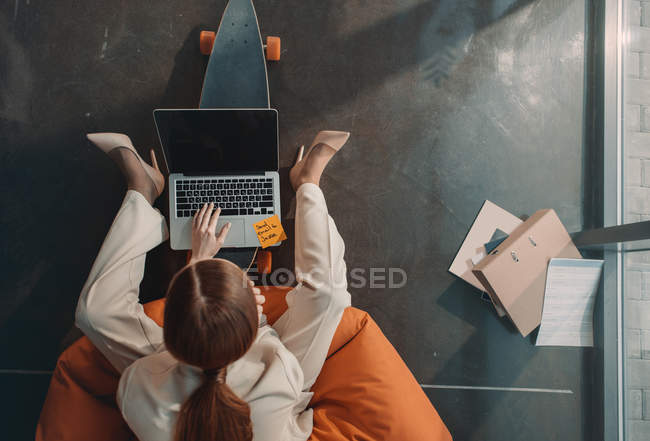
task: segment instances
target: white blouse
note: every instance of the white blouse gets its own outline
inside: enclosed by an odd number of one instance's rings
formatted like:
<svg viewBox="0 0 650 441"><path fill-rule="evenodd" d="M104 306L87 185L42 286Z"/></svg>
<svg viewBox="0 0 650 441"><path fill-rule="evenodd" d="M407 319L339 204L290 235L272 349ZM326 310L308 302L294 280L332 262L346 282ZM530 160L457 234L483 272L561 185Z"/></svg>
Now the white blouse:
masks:
<svg viewBox="0 0 650 441"><path fill-rule="evenodd" d="M330 217L320 188L312 184L303 184L296 194L296 278L299 284L286 295L288 310L271 326L260 327L256 339L247 353L227 368L226 382L237 396L249 403L255 441L306 440L312 433L313 411L306 408L312 396L310 391L324 364L330 344L344 311L350 304L350 295L347 288L343 241ZM122 375L118 388L117 401L127 423L141 441L167 441L172 439L178 413L183 403L203 380L203 373L197 368L182 364L173 358L164 345L162 328L146 315L139 301L139 286L144 274L146 253L168 239L168 231L164 217L137 192L129 189L94 263L80 296L76 313L76 324Z"/></svg>
<svg viewBox="0 0 650 441"><path fill-rule="evenodd" d="M305 410L313 394L301 391L303 383L303 372L295 356L284 347L274 329L267 325L259 329L255 342L246 354L227 368L226 383L236 395L249 404L253 423L253 439L257 441L307 440L312 432L313 419L312 410ZM203 381L204 374L200 369L177 361L163 346L159 352L137 360L124 371L119 384L117 400L123 416L140 441L167 441L172 439L178 414L182 404Z"/></svg>

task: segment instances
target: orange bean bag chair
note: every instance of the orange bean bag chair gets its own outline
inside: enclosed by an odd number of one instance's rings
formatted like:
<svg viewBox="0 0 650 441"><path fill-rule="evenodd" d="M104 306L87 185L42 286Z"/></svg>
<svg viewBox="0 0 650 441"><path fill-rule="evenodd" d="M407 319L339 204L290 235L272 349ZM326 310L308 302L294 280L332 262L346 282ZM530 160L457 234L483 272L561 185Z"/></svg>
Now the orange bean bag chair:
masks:
<svg viewBox="0 0 650 441"><path fill-rule="evenodd" d="M326 362L312 390L314 394L309 406L314 409L314 428L310 441L372 440L425 441L451 440L451 435L410 371L374 321L363 311L350 307L345 311L331 344ZM38 423L36 433L36 441L127 441L136 439L122 418L115 401L119 375L108 361L85 336L66 349L59 358ZM267 300L264 307L269 323L273 323L287 308L284 298L290 288L261 287ZM162 299L144 305L146 313L162 327L164 304Z"/></svg>

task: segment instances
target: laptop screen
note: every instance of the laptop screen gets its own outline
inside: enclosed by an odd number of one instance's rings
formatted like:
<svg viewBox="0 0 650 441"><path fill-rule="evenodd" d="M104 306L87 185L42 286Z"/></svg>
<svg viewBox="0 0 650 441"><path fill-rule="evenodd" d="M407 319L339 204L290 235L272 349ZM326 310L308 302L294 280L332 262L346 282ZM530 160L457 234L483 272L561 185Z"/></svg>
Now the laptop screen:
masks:
<svg viewBox="0 0 650 441"><path fill-rule="evenodd" d="M170 173L197 174L227 174L239 172L278 171L278 126L277 111L273 109L194 109L178 110L156 109L153 114L168 168Z"/></svg>

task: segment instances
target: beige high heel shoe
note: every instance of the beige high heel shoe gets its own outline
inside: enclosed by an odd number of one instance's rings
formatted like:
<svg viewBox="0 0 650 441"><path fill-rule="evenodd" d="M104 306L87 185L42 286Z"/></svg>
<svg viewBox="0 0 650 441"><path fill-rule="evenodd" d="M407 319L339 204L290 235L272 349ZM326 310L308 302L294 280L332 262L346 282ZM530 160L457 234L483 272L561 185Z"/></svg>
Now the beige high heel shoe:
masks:
<svg viewBox="0 0 650 441"><path fill-rule="evenodd" d="M316 136L313 141L308 150L307 155L313 147L321 143L327 145L337 151L340 150L350 137L350 132L338 131L320 131ZM300 147L296 163L302 160L304 151L304 145Z"/></svg>
<svg viewBox="0 0 650 441"><path fill-rule="evenodd" d="M133 152L140 162L144 170L153 183L156 190L160 196L164 188L164 177L160 171L156 160L155 153L151 149L151 158L153 167L146 163L139 155L134 147L130 138L126 134L105 132L103 133L96 133L86 134L87 138L100 149L107 154L117 148L125 148Z"/></svg>
<svg viewBox="0 0 650 441"><path fill-rule="evenodd" d="M295 163L289 173L289 177L292 186L295 192L302 183L310 182L319 185L321 175L329 160L340 150L350 137L350 133L341 131L322 131L317 134L307 152L305 153L304 146L300 146ZM329 147L329 152L324 148L314 152L316 154L312 156L312 150L319 145ZM309 170L302 171L309 161Z"/></svg>

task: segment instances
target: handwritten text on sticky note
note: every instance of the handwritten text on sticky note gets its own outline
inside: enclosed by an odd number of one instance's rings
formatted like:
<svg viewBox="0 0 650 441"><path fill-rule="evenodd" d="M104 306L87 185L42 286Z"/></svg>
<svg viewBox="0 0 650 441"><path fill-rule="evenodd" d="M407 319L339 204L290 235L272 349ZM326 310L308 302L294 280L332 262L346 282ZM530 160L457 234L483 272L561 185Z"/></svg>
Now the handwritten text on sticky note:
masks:
<svg viewBox="0 0 650 441"><path fill-rule="evenodd" d="M261 246L263 249L280 241L286 240L287 238L280 221L277 215L273 215L273 216L253 224L256 233Z"/></svg>

